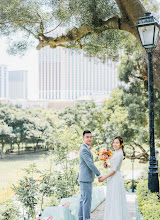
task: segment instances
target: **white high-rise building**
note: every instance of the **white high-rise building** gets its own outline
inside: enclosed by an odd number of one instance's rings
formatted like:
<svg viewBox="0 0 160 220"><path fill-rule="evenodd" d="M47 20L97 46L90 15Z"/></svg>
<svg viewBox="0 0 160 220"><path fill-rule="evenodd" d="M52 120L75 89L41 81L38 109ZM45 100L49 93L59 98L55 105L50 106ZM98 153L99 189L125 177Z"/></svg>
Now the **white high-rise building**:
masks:
<svg viewBox="0 0 160 220"><path fill-rule="evenodd" d="M83 50L65 49L67 48L57 47L56 49L52 49L48 46L43 48L39 51L39 99L60 100L71 100L78 99L85 96L89 96L100 95L107 96L111 93L114 88L118 87L121 83L118 79L117 68L120 62L108 57L105 63L97 58L90 58L85 56ZM64 31L63 27L60 27L54 30L54 37L61 35Z"/></svg>
<svg viewBox="0 0 160 220"><path fill-rule="evenodd" d="M111 93L114 88L118 87L122 83L118 81L117 71L117 67L119 63L108 57L106 62L104 63L100 60L96 58L89 58L85 56L83 51L80 52L78 51L61 48L51 49L48 47L44 47L46 48L41 49L39 53L39 99L64 100L70 100L77 99L81 97L86 96L102 95L107 96Z"/></svg>
<svg viewBox="0 0 160 220"><path fill-rule="evenodd" d="M0 98L8 98L8 73L7 66L5 65L0 65Z"/></svg>
<svg viewBox="0 0 160 220"><path fill-rule="evenodd" d="M8 98L13 99L27 99L28 97L28 71L24 70L17 70L13 71L8 71Z"/></svg>

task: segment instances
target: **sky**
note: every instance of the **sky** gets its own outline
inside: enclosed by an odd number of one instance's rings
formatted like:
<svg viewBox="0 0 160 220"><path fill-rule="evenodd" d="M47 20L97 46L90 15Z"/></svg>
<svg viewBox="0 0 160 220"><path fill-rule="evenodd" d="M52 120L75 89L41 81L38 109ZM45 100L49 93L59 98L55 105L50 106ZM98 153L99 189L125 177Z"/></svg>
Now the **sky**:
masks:
<svg viewBox="0 0 160 220"><path fill-rule="evenodd" d="M29 99L38 99L38 51L36 50L36 46L35 44L35 48L33 48L28 51L27 52L25 56L21 57L16 56L8 55L6 51L7 49L7 44L5 40L6 39L1 39L0 59L0 65L3 64L7 65L9 71L12 70L28 70L28 86L29 84L28 95ZM160 0L158 0L157 1L160 5ZM37 43L38 45L38 40Z"/></svg>
<svg viewBox="0 0 160 220"><path fill-rule="evenodd" d="M29 99L37 99L38 97L38 52L35 48L28 50L26 54L22 57L16 56L8 55L6 51L7 49L7 44L4 38L1 40L0 59L0 65L3 64L7 65L9 71L14 70L27 70L28 72L28 84L29 88L28 91L28 95Z"/></svg>

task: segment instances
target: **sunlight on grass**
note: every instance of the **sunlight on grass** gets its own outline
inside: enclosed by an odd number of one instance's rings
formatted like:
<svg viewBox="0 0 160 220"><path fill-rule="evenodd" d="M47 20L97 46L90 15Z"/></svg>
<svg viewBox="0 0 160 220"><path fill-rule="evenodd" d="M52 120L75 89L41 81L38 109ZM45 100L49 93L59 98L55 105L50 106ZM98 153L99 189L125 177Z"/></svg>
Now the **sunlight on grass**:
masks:
<svg viewBox="0 0 160 220"><path fill-rule="evenodd" d="M132 168L132 165L131 160L127 159L123 160L123 161L121 169L122 172L130 170L131 172ZM139 160L135 160L134 163L134 170L142 170L147 167L149 166L149 162L145 163L139 163Z"/></svg>
<svg viewBox="0 0 160 220"><path fill-rule="evenodd" d="M31 164L34 163L38 166L36 167L41 170L48 169L48 165L47 161L42 158L42 155L45 154L41 152L41 153L32 154L20 155L9 156L4 158L5 159L0 160L0 168L1 166L0 173L0 193L1 193L7 190L12 184L16 184L17 181L23 177L25 173L22 169ZM45 153L46 155L46 152Z"/></svg>

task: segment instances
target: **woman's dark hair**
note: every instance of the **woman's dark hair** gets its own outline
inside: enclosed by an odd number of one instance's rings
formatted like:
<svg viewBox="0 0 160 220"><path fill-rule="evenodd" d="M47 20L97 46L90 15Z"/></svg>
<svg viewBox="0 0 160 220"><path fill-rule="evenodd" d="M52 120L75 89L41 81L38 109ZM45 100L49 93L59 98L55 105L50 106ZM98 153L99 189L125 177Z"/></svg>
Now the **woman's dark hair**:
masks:
<svg viewBox="0 0 160 220"><path fill-rule="evenodd" d="M116 139L118 139L120 143L123 153L124 158L125 160L125 156L126 154L124 150L124 142L122 137L120 136L116 136L113 141Z"/></svg>
<svg viewBox="0 0 160 220"><path fill-rule="evenodd" d="M85 134L91 133L91 131L87 130L86 129L83 133L83 138Z"/></svg>

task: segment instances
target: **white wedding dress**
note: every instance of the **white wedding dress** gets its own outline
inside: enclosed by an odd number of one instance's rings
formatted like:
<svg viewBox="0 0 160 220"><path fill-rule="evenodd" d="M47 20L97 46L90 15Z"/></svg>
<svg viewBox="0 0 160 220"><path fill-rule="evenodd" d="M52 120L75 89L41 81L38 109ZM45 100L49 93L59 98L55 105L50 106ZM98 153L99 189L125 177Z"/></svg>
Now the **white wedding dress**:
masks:
<svg viewBox="0 0 160 220"><path fill-rule="evenodd" d="M116 150L114 154L111 158L110 161L111 168L110 169L115 171L117 172L107 179L107 187L106 202L104 216L104 220L129 220L127 203L126 198L126 191L125 191L123 178L121 174L120 169L122 164L123 158L123 153L122 149L118 149L120 150Z"/></svg>

